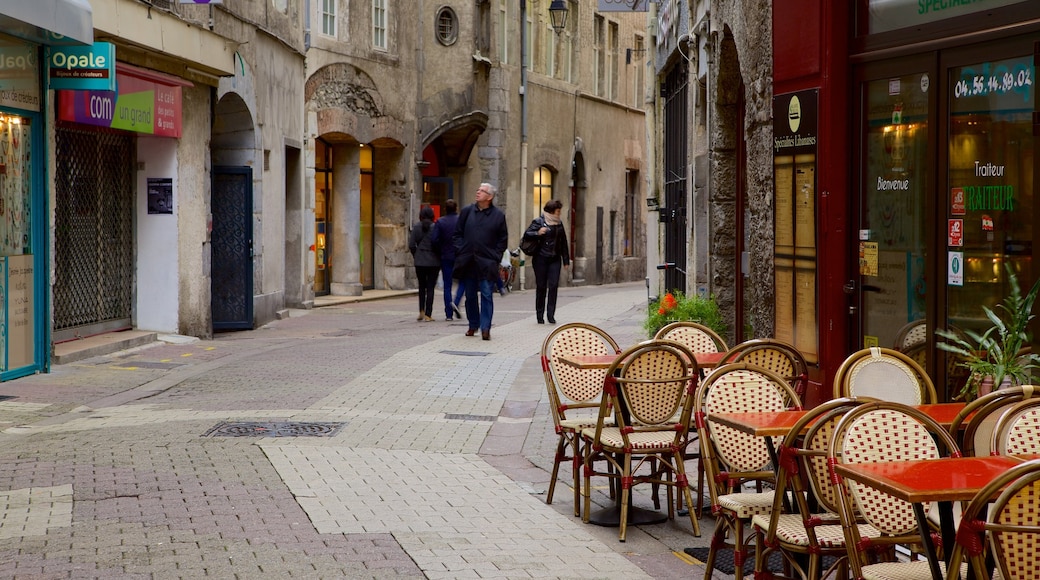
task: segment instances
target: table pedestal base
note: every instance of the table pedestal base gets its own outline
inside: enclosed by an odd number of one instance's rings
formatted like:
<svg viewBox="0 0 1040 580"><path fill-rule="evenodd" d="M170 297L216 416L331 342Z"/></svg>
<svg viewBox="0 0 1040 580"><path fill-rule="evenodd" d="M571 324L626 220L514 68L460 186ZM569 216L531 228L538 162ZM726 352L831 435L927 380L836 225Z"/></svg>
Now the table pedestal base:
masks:
<svg viewBox="0 0 1040 580"><path fill-rule="evenodd" d="M631 506L628 509L627 526L655 524L667 521L668 517L666 512L652 510ZM603 508L590 514L589 518L589 522L596 525L611 527L620 527L621 509L619 505L614 506Z"/></svg>

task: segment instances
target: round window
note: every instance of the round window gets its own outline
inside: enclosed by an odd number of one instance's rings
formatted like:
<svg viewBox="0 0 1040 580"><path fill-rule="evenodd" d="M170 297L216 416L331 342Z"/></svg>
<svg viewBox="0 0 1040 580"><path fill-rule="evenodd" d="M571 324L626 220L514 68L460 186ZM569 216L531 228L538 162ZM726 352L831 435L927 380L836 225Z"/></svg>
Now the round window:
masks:
<svg viewBox="0 0 1040 580"><path fill-rule="evenodd" d="M436 20L436 38L442 45L449 46L455 43L458 38L458 19L456 14L452 8L446 6L438 9Z"/></svg>

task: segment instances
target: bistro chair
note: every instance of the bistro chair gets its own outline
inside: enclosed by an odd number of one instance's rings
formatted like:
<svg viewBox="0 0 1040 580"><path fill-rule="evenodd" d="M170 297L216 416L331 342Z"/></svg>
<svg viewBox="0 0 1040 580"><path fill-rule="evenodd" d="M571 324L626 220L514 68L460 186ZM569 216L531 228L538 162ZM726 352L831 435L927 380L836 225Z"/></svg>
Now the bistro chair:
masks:
<svg viewBox="0 0 1040 580"><path fill-rule="evenodd" d="M642 483L667 486L668 490L668 518L674 519L673 487L684 494L688 503L692 503L682 452L686 447L693 404L693 393L697 383L698 371L695 359L679 345L650 342L638 344L624 351L607 370L603 397L596 426L582 430L587 450L584 463L584 484L586 490L591 489L590 478L595 475L620 480L620 520L619 541L626 540L628 514L633 486ZM587 523L591 508L591 494L586 493L583 518ZM689 515L694 534L700 536L699 524L692 511ZM607 470L595 470L595 463L601 459L606 465Z"/></svg>
<svg viewBox="0 0 1040 580"><path fill-rule="evenodd" d="M1032 460L1013 467L979 491L966 507L951 555L947 580L958 580L962 571L961 563L967 560L977 579L996 577L987 570L987 551L991 556L1001 580L1034 580L1040 568L1040 520L1036 507L1040 501L1040 460Z"/></svg>
<svg viewBox="0 0 1040 580"><path fill-rule="evenodd" d="M733 550L736 580L742 580L743 566L748 554L748 543L755 535L745 538L744 529L755 515L769 514L774 502L775 491L747 492L744 486L764 483L773 484L775 480L771 456L765 439L713 422L711 416L717 413L774 412L800 408L800 399L784 378L770 371L743 363L733 363L716 368L708 377L698 391L695 403L695 420L700 436L702 462L705 466L712 512L716 519L715 528L706 565L705 579L710 579L716 557L720 550Z"/></svg>
<svg viewBox="0 0 1040 580"><path fill-rule="evenodd" d="M906 324L897 331L893 347L894 349L904 353L913 347L918 345L927 343L928 339L926 321L923 319L919 319Z"/></svg>
<svg viewBox="0 0 1040 580"><path fill-rule="evenodd" d="M855 397L870 397L885 401L897 402L909 405L934 404L937 400L934 384L922 367L905 354L888 348L872 347L855 352L846 358L836 372L834 383L834 398Z"/></svg>
<svg viewBox="0 0 1040 580"><path fill-rule="evenodd" d="M583 323L567 323L556 328L544 339L541 352L542 371L548 393L551 414L558 440L549 486L546 497L546 503L551 504L561 462L571 460L574 497L574 515L579 517L581 501L580 472L583 462L580 433L583 428L596 426L607 369L582 369L562 363L559 359L561 355L597 355L616 354L621 351L612 337L598 327Z"/></svg>
<svg viewBox="0 0 1040 580"><path fill-rule="evenodd" d="M1017 403L1036 397L1040 399L1040 386L1029 385L999 389L967 403L954 419L949 430L950 434L959 442L962 453L967 456L983 456L991 454L995 448L993 444L994 428L1002 413Z"/></svg>
<svg viewBox="0 0 1040 580"><path fill-rule="evenodd" d="M808 382L808 366L803 355L794 347L784 342L774 339L753 339L741 343L731 348L723 359L722 363L742 362L754 365L771 371L784 377L795 391L800 398L804 398Z"/></svg>
<svg viewBox="0 0 1040 580"><path fill-rule="evenodd" d="M692 353L705 353L726 352L728 348L725 342L717 333L707 326L691 321L678 321L667 324L655 334L654 339L666 339L683 343Z"/></svg>
<svg viewBox="0 0 1040 580"><path fill-rule="evenodd" d="M891 552L897 544L910 545L920 544L922 540L917 518L912 505L867 485L842 479L830 468L831 480L839 490L839 513L842 522L852 579L883 580L927 578L931 575L929 561L900 562L886 561L870 563L864 548L869 548L872 555L880 559L886 556L891 560ZM837 424L827 452L828 466L839 463L890 462L929 459L960 453L956 443L944 428L924 413L910 406L892 402L876 401L863 404L847 412ZM860 530L860 517L880 534L865 541Z"/></svg>
<svg viewBox="0 0 1040 580"><path fill-rule="evenodd" d="M993 453L999 455L1035 455L1040 454L1040 398L1031 398L1018 403L1003 412L995 425L992 440Z"/></svg>
<svg viewBox="0 0 1040 580"><path fill-rule="evenodd" d="M756 544L756 571L764 571L770 553L781 553L786 569L793 571L789 578L814 579L835 574L835 578L847 578L847 568L845 539L838 512L840 499L837 488L831 484L828 474L826 455L836 424L845 413L864 402L853 399L833 399L810 410L790 429L778 451L779 463L775 487L793 499L794 512L784 513L781 494L774 494L774 501L770 515L756 515L751 519L758 537ZM860 537L871 538L880 535L871 525L859 524ZM825 571L821 570L824 556L836 557L835 562ZM771 570L770 579L786 578Z"/></svg>

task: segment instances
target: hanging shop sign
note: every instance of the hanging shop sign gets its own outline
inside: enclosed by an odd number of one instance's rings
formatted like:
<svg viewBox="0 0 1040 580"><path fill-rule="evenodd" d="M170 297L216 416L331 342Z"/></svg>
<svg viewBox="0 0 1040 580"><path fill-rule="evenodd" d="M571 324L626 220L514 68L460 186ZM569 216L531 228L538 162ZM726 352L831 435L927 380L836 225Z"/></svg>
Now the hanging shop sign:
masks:
<svg viewBox="0 0 1040 580"><path fill-rule="evenodd" d="M598 0L598 12L647 12L648 8L649 0Z"/></svg>
<svg viewBox="0 0 1040 580"><path fill-rule="evenodd" d="M872 34L936 22L952 18L990 10L995 8L1029 2L1034 0L869 0L868 5L869 19L869 32Z"/></svg>
<svg viewBox="0 0 1040 580"><path fill-rule="evenodd" d="M0 106L17 108L32 111L40 111L41 94L38 71L37 46L0 34Z"/></svg>
<svg viewBox="0 0 1040 580"><path fill-rule="evenodd" d="M116 91L58 91L58 115L60 120L160 136L180 138L182 129L182 85L165 82L156 75L145 76L127 71L120 66L116 72Z"/></svg>
<svg viewBox="0 0 1040 580"><path fill-rule="evenodd" d="M49 88L55 90L83 90L116 91L116 74L115 45L107 42L96 42L91 45L79 46L55 47L47 49L47 76Z"/></svg>

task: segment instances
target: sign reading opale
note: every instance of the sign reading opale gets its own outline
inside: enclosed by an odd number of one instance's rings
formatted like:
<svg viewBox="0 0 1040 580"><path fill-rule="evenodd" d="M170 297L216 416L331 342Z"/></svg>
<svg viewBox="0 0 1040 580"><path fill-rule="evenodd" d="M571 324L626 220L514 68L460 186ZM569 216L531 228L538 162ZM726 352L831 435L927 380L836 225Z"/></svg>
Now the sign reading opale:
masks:
<svg viewBox="0 0 1040 580"><path fill-rule="evenodd" d="M47 50L47 78L50 89L116 91L116 69L115 46L107 42L96 42L92 45L80 46L52 47Z"/></svg>
<svg viewBox="0 0 1040 580"><path fill-rule="evenodd" d="M58 91L58 116L61 120L161 136L180 138L182 129L182 99L181 86L161 83L156 80L143 78L116 70L117 91Z"/></svg>

